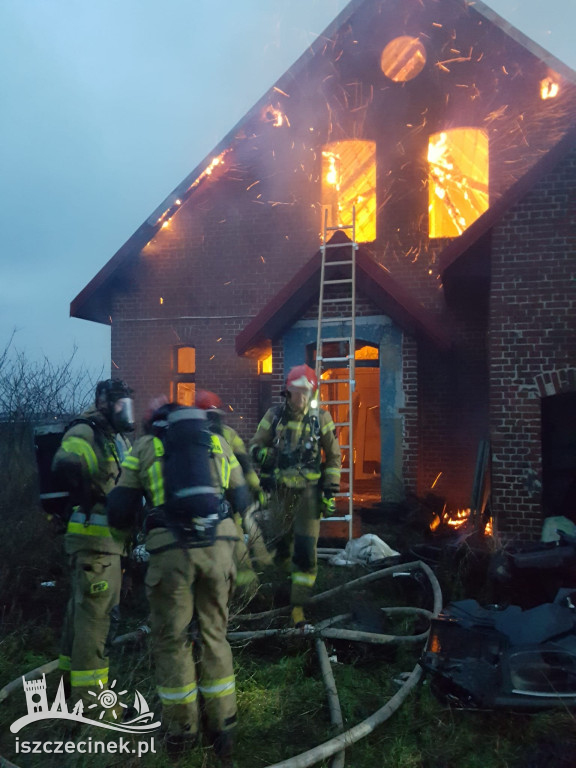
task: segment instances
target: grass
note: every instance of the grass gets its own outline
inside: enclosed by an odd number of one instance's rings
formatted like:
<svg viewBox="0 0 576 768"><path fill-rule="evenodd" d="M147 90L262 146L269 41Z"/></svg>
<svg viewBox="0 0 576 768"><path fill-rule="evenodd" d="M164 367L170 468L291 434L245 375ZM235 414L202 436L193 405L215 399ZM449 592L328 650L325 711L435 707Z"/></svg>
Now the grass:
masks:
<svg viewBox="0 0 576 768"><path fill-rule="evenodd" d="M459 710L435 699L426 679L391 718L345 751L347 768L575 768L576 729L573 713L563 710L533 714ZM233 641L239 708L237 768L266 768L334 737L313 640L308 637L292 639L275 637L251 642ZM38 507L31 500L29 474L19 473L26 481L26 493L20 497L13 486L0 497L4 526L0 548L0 687L58 655L58 637L69 590L60 540L46 524ZM399 688L394 679L415 667L421 647L380 646L336 640L327 642L346 730L353 727L382 707ZM425 629L422 618L383 616L379 608L388 605L431 606L430 589L416 579L386 578L351 592L347 591L315 606L309 617L315 621L344 612L354 612L353 627L387 633L415 633ZM176 762L161 751L154 755L68 755L63 763L61 756L16 754L10 724L25 713L24 694L19 686L0 706L0 755L23 768L121 768L184 766L191 768L213 768L215 761L211 749L200 747ZM138 689L155 713L160 714L149 647L146 641L114 647L111 656L111 677L132 697ZM477 563L465 558L455 568L445 562L437 569L446 600L485 596L472 590ZM147 607L140 573L131 592L124 597L120 633L130 632L147 619ZM366 573L364 568L333 568L321 562L316 592L322 592ZM21 740L70 739L58 721L45 721L27 726L19 735ZM404 526L377 533L393 547L405 551L412 532ZM79 734L83 738L118 740L119 735L87 728ZM48 675L49 702L55 694L60 675ZM56 580L55 587L40 587L46 580ZM284 626L287 617L280 617L273 625ZM233 613L245 610L236 600Z"/></svg>
<svg viewBox="0 0 576 768"><path fill-rule="evenodd" d="M426 680L390 719L346 751L346 765L350 768L555 768L565 765L559 743L571 748L575 729L573 715L568 712L543 713L535 715L457 710L436 700ZM291 640L276 638L234 644L238 692L239 719L237 768L263 768L293 756L334 736L313 642L305 637ZM340 641L327 641L346 729L356 725L384 705L399 688L393 679L415 666L419 649L366 646ZM2 683L56 656L57 650L57 628L29 622L3 636L1 642L0 671ZM113 675L132 695L138 688L154 711L159 712L148 645L144 643L115 647L110 661ZM210 749L198 749L176 762L161 752L143 757L111 755L68 756L66 765L75 768L109 768L113 766L163 768L174 765L190 768L211 768L216 764ZM0 731L3 736L1 754L23 768L52 768L63 763L55 756L16 755L8 724L24 713L23 693L19 688L0 708ZM386 579L355 595L339 600L338 613L352 607L406 602L401 586ZM129 631L146 617L146 605L139 585L125 603L125 619L121 632ZM48 722L28 726L19 736L31 740L66 738L63 729ZM320 581L324 587L349 578L349 573L323 566ZM101 739L101 732L87 727L83 738ZM58 675L50 675L49 702L56 689ZM371 620L374 614L360 612L362 622ZM318 616L332 608L321 606Z"/></svg>

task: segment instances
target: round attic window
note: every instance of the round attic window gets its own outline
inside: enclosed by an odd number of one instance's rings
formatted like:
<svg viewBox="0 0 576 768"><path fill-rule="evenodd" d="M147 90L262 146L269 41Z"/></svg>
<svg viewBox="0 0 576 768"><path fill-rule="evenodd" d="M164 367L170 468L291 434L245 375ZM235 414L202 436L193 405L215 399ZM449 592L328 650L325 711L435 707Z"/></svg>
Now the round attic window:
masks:
<svg viewBox="0 0 576 768"><path fill-rule="evenodd" d="M384 74L395 82L404 82L415 78L422 70L426 63L426 51L424 46L417 37L401 36L389 42L381 53L380 65Z"/></svg>

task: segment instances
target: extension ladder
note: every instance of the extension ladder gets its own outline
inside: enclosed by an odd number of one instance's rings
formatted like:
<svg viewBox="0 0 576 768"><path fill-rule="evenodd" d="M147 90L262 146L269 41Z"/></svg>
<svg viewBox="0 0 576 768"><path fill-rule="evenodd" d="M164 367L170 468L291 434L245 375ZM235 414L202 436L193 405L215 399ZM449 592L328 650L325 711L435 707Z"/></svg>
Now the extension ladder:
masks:
<svg viewBox="0 0 576 768"><path fill-rule="evenodd" d="M353 424L353 398L355 383L356 252L358 248L355 237L356 214L353 206L352 225L328 226L328 208L324 212L324 223L321 250L321 266L315 372L319 383L319 405L328 406L336 426L343 458L341 488L347 484L347 490L342 490L335 497L346 498L348 502L347 515L324 518L325 521L348 521L348 540L353 539L353 477L354 473ZM351 230L351 239L338 243L328 243L329 234L339 230ZM344 378L337 377L323 378L330 369L345 370ZM331 399L331 392L341 393L343 387L347 395L338 395L337 399ZM329 259L327 254L337 250L341 252L333 259Z"/></svg>

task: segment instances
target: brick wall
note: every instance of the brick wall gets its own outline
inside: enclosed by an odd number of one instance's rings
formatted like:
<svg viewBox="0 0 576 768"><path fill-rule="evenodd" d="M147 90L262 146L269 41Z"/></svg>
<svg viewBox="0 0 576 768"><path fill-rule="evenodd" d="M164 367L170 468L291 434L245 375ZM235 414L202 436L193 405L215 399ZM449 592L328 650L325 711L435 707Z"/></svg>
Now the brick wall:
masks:
<svg viewBox="0 0 576 768"><path fill-rule="evenodd" d="M542 522L541 499L541 398L566 389L573 380L567 371L573 369L576 359L576 158L576 148L504 217L493 233L489 347L490 365L490 420L492 451L493 503L499 529L504 535L519 538L536 538L540 533Z"/></svg>

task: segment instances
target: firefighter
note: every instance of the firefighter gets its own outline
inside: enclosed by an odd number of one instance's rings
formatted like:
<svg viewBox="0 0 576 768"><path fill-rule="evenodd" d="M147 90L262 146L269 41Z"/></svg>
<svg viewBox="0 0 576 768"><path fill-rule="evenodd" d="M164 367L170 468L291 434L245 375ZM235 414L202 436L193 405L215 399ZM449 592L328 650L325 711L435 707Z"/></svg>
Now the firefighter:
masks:
<svg viewBox="0 0 576 768"><path fill-rule="evenodd" d="M273 556L267 549L262 532L254 513L257 506L264 510L267 504L267 497L262 488L243 440L235 430L223 421L224 414L220 397L215 393L205 390L198 390L195 399L196 406L207 411L212 430L223 437L232 449L242 469L246 483L253 496L254 503L244 511L243 518L236 514L235 519L239 532L239 540L234 551L237 571L236 586L248 592L253 591L258 585L259 581L252 562L257 566L266 566L272 564ZM248 548L244 542L244 533L248 538Z"/></svg>
<svg viewBox="0 0 576 768"><path fill-rule="evenodd" d="M232 766L233 738L237 716L232 651L226 638L229 604L235 582L234 549L238 536L233 517L225 503L212 537L206 535L202 523L185 536L169 515L168 462L171 450L167 438L174 416L185 412L205 420L205 432L210 443L209 476L200 487L216 488L221 501L228 500L233 512L240 512L251 502L241 468L231 449L223 438L208 431L206 411L165 404L155 411L148 424L148 433L137 440L124 464L120 482L108 497L108 511L112 526L126 534L139 523L137 519L142 495L146 497L147 509L143 527L146 533L146 547L150 555L145 584L150 608L151 635L156 672L157 691L162 704L162 720L167 751L178 754L195 745L199 736L199 696L203 702L208 730L207 736L223 766ZM200 635L196 657L188 629L193 617L197 619Z"/></svg>
<svg viewBox="0 0 576 768"><path fill-rule="evenodd" d="M94 704L94 697L89 691L97 692L108 683L108 647L117 621L121 582L121 556L125 547L111 536L106 514L105 497L119 479L122 461L130 446L124 434L134 429L132 392L122 380L108 379L98 383L95 392L95 407L83 413L69 425L53 460L52 468L69 492L72 509L67 525L65 548L71 566L71 592L63 627L59 665L75 702L81 699L83 705Z"/></svg>
<svg viewBox="0 0 576 768"><path fill-rule="evenodd" d="M317 577L317 563L316 550L320 527L320 518L332 514L335 509L335 495L340 488L341 455L333 420L328 412L318 408L318 382L314 371L304 364L293 367L288 373L283 403L269 409L262 419L254 436L250 442L250 453L261 469L260 479L265 490L273 491L271 499L271 519L276 549L276 563L291 571L291 587L292 623L297 627L306 627L304 607L311 595Z"/></svg>

